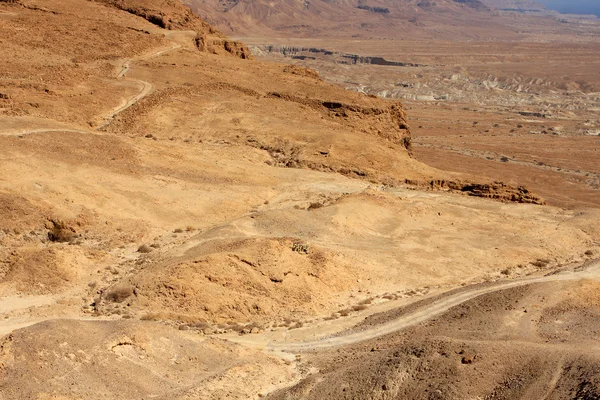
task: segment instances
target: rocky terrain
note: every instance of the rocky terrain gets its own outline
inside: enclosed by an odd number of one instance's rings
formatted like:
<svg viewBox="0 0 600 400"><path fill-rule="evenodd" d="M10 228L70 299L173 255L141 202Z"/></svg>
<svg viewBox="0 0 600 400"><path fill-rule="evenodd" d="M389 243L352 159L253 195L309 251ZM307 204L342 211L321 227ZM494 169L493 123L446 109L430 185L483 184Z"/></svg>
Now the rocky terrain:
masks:
<svg viewBox="0 0 600 400"><path fill-rule="evenodd" d="M406 397L462 398L473 395L512 398L548 390L549 396L593 396L598 390L595 365L596 258L600 257L600 214L592 182L585 193L565 196L569 207L557 207L556 183L525 176L521 170L506 181L471 167L459 172L455 162L436 169L432 154L443 145L443 162L451 162L451 138L440 134L442 113L431 112L436 103L402 103L328 83L314 68L257 60L244 43L227 37L176 0L22 0L0 2L0 223L0 399L219 399L335 397L375 398ZM594 165L587 152L574 152L559 164L571 176L593 181ZM471 142L473 155L504 166L527 162L527 153L497 161L485 136ZM387 69L367 54L340 47L338 53L359 55L354 64ZM558 173L548 152L536 169ZM382 15L375 3L358 10ZM360 340L337 346L357 331ZM520 114L523 119L545 119L537 114ZM474 6L446 3L450 10ZM403 61L384 53L386 61Z"/></svg>
<svg viewBox="0 0 600 400"><path fill-rule="evenodd" d="M597 36L587 38L585 29L574 44L568 36L552 43L529 42L511 43L456 42L434 41L323 39L285 39L247 38L251 51L260 59L284 62L317 70L325 79L350 90L390 99L403 99L410 117L413 151L417 158L441 169L480 174L517 185L519 181L544 197L551 204L570 207L577 205L593 206L598 204L598 171L596 165L600 127L597 115L600 108L597 70L599 65Z"/></svg>
<svg viewBox="0 0 600 400"><path fill-rule="evenodd" d="M582 25L587 29L598 23L595 17L567 16L546 9L540 2L533 0L396 0L348 0L340 1L312 0L301 1L283 0L272 2L261 0L185 0L186 4L203 18L226 33L237 37L268 38L316 38L366 40L414 40L471 41L500 41L520 42L535 37L537 41L560 40L568 36L571 41L580 37ZM598 27L593 28L597 34Z"/></svg>
<svg viewBox="0 0 600 400"><path fill-rule="evenodd" d="M307 364L316 371L291 388L281 390L267 397L272 399L369 398L453 399L470 398L509 399L543 398L550 399L592 399L600 396L598 377L597 308L598 281L583 281L572 283L553 283L518 288L483 296L456 307L446 314L419 326L356 345L301 354Z"/></svg>

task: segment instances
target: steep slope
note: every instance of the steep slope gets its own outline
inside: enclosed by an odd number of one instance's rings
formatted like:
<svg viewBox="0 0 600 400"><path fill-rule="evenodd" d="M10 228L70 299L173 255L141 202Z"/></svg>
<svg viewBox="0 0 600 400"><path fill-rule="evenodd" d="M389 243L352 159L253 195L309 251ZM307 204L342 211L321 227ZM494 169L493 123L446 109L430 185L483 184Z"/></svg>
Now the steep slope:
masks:
<svg viewBox="0 0 600 400"><path fill-rule="evenodd" d="M506 39L515 39L524 36L515 32L513 18L500 16L495 10L498 5L475 0L403 0L399 1L377 0L368 1L358 0L333 2L322 0L303 1L283 0L272 2L256 0L223 1L213 0L184 0L192 9L208 21L229 34L248 37L333 37L374 38L406 38L409 31L411 39L426 38L465 40L497 38ZM540 23L553 24L551 20Z"/></svg>

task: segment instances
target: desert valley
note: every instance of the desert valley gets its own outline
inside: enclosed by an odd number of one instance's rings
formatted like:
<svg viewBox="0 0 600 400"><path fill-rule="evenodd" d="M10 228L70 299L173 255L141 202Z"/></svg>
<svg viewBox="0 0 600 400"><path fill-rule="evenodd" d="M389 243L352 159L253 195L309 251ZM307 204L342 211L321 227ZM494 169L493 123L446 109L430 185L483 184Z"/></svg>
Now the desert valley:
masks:
<svg viewBox="0 0 600 400"><path fill-rule="evenodd" d="M0 309L0 399L600 399L600 25L595 16L560 14L533 0L272 1L252 0L0 0Z"/></svg>

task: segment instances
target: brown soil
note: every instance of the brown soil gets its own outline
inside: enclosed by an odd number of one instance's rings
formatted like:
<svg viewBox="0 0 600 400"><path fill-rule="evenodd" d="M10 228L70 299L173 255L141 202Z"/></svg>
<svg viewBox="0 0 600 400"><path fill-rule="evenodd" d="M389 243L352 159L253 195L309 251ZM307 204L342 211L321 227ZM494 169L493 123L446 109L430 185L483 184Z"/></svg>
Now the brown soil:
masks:
<svg viewBox="0 0 600 400"><path fill-rule="evenodd" d="M310 375L292 388L282 390L268 397L273 399L320 398L387 398L438 399L477 397L494 399L535 398L596 398L600 392L600 383L598 379L598 352L590 349L596 347L596 331L600 328L595 318L598 306L586 299L599 288L597 282L584 281L580 283L558 283L528 286L487 295L454 308L445 315L421 326L359 345L302 355L303 361L319 372Z"/></svg>

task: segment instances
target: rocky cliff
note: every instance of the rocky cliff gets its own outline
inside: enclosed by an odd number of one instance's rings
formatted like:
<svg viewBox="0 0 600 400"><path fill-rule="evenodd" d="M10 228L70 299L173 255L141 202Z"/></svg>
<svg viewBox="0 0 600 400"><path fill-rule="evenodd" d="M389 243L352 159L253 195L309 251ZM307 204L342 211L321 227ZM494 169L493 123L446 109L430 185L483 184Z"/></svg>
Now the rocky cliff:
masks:
<svg viewBox="0 0 600 400"><path fill-rule="evenodd" d="M94 0L96 1L114 7L145 19L149 22L161 28L169 30L192 30L197 32L196 43L199 50L218 54L222 53L226 54L230 54L243 59L251 58L248 48L242 43L227 39L222 33L192 12L192 10L185 6L178 0L165 0L161 1L155 0L148 1L140 0Z"/></svg>

